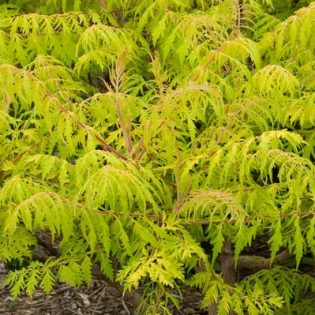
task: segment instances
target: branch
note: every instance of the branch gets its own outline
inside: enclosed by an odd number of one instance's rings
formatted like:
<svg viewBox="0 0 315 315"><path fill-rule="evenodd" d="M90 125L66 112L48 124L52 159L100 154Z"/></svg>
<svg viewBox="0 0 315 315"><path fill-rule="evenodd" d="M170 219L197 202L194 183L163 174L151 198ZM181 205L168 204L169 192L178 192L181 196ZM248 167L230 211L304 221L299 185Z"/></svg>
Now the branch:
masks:
<svg viewBox="0 0 315 315"><path fill-rule="evenodd" d="M224 243L220 257L222 273L223 275L224 282L230 285L234 284L236 280L236 273L234 267L234 261L232 245L230 240L226 239Z"/></svg>
<svg viewBox="0 0 315 315"><path fill-rule="evenodd" d="M131 118L125 119L122 111L120 99L120 88L123 82L123 74L125 70L128 51L125 50L118 56L115 67L110 74L110 81L114 89L115 97L116 101L115 104L117 115L118 120L122 131L123 137L125 141L125 146L130 158L132 158L133 148L132 144L131 129ZM105 83L106 86L106 82Z"/></svg>
<svg viewBox="0 0 315 315"><path fill-rule="evenodd" d="M281 264L282 263L289 259L291 256L290 252L287 250L282 251L282 252L275 256L275 257L272 261L271 258L266 258L259 256L240 256L237 265L238 269L245 269L253 271L258 271L262 269L268 269L275 265Z"/></svg>
<svg viewBox="0 0 315 315"><path fill-rule="evenodd" d="M131 122L126 122L123 116L121 108L121 104L119 98L118 92L116 92L116 105L117 115L122 132L124 140L125 140L125 145L128 153L132 158L132 154L133 150L131 138L130 129Z"/></svg>
<svg viewBox="0 0 315 315"><path fill-rule="evenodd" d="M59 105L60 110L69 115L78 125L88 133L92 134L100 143L102 147L105 151L109 151L113 153L118 157L123 160L126 161L129 159L126 157L113 147L106 142L100 135L96 134L93 131L90 127L74 117L73 113L66 109L66 107L62 105Z"/></svg>
<svg viewBox="0 0 315 315"><path fill-rule="evenodd" d="M221 51L231 43L233 43L233 41L238 40L239 37L237 36L233 38L224 42L223 44L212 51L211 50L211 55L204 65L200 65L201 68L205 71L206 71L211 63L215 58L217 55L221 53ZM192 81L196 81L200 79L201 75L201 72L198 72L192 79Z"/></svg>
<svg viewBox="0 0 315 315"><path fill-rule="evenodd" d="M237 31L237 36L240 36L241 34L241 25L242 17L243 5L243 1L236 0L237 14L237 21L236 25Z"/></svg>
<svg viewBox="0 0 315 315"><path fill-rule="evenodd" d="M233 286L236 281L236 271L234 267L234 263L233 250L231 242L228 238L226 238L220 255L221 267L222 274L224 282L225 283L231 286ZM210 305L209 304L208 311L208 315L216 315L217 313L218 302ZM226 313L229 315L236 315L233 311Z"/></svg>
<svg viewBox="0 0 315 315"><path fill-rule="evenodd" d="M43 83L42 81L32 74L26 71L23 71L25 75L29 76L30 79L35 81L36 82L42 87L46 94L50 99L53 102L59 107L59 110L70 116L77 124L80 128L84 129L87 133L89 133L97 139L101 145L103 149L103 150L112 152L113 153L119 158L127 162L128 158L121 153L109 144L95 131L89 126L80 121L79 119L75 117L75 114L67 109L64 105L60 104L59 100L57 99ZM67 104L72 104L71 100L67 99L64 99Z"/></svg>

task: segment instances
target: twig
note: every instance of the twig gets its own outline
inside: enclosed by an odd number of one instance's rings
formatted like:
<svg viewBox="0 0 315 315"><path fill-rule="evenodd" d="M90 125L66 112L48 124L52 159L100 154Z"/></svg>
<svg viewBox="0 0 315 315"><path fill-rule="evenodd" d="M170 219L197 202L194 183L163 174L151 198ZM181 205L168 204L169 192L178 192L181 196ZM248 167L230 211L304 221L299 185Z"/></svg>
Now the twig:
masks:
<svg viewBox="0 0 315 315"><path fill-rule="evenodd" d="M242 17L243 5L242 0L234 0L236 1L237 13L237 21L236 25L237 31L237 35L240 36L241 34L241 23Z"/></svg>
<svg viewBox="0 0 315 315"><path fill-rule="evenodd" d="M122 304L128 315L130 315L131 314L128 308L125 303L124 298L124 293L121 298Z"/></svg>
<svg viewBox="0 0 315 315"><path fill-rule="evenodd" d="M107 143L104 139L97 134L87 125L82 122L78 119L73 117L73 113L66 109L64 105L59 105L60 110L67 114L83 129L88 133L92 134L100 143L101 144L103 149L107 151L109 151L113 153L118 157L126 161L129 159L126 157L118 151L113 147Z"/></svg>
<svg viewBox="0 0 315 315"><path fill-rule="evenodd" d="M130 157L132 157L133 147L132 148L131 129L131 122L126 120L122 112L121 104L120 99L120 87L122 83L123 79L123 73L125 69L125 64L124 64L127 52L128 51L124 51L118 58L116 62L115 71L112 71L110 77L111 84L113 85L115 94L115 98L116 100L115 105L119 122L123 135L125 142L126 149Z"/></svg>
<svg viewBox="0 0 315 315"><path fill-rule="evenodd" d="M109 144L99 135L90 127L82 122L74 116L74 113L69 111L64 105L60 104L58 100L49 90L37 77L30 73L25 71L26 75L28 75L30 79L31 79L38 83L44 90L46 94L50 99L52 102L58 106L60 110L68 115L76 122L79 127L83 129L88 133L89 133L97 139L101 145L104 150L109 151L113 153L118 157L123 160L126 161L129 159L126 157L121 153ZM64 99L66 103L71 104L73 103L70 100Z"/></svg>

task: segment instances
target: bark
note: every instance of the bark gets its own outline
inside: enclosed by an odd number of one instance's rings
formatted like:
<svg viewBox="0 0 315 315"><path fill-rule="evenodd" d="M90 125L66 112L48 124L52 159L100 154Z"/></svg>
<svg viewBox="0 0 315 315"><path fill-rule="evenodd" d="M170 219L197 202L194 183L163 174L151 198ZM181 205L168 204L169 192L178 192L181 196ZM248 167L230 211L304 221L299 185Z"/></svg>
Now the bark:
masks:
<svg viewBox="0 0 315 315"><path fill-rule="evenodd" d="M223 247L220 257L222 274L223 276L224 282L230 285L234 285L236 279L235 262L234 262L232 246L230 240L226 240Z"/></svg>
<svg viewBox="0 0 315 315"><path fill-rule="evenodd" d="M213 304L209 306L208 309L208 315L217 315L217 304Z"/></svg>
<svg viewBox="0 0 315 315"><path fill-rule="evenodd" d="M235 284L236 280L236 274L234 261L232 245L230 240L226 239L224 244L222 250L220 257L222 275L225 283L229 284L231 286ZM217 313L217 304L213 304L208 307L208 315L216 315ZM230 311L229 315L235 315L235 313Z"/></svg>
<svg viewBox="0 0 315 315"><path fill-rule="evenodd" d="M245 269L254 272L256 272L262 269L268 269L275 265L281 264L282 263L291 257L291 255L288 250L285 250L275 256L275 257L271 262L271 258L266 258L258 256L240 256L239 259L238 264L237 266L239 270Z"/></svg>
<svg viewBox="0 0 315 315"><path fill-rule="evenodd" d="M249 270L254 273L260 270L270 268L275 265L282 263L291 257L289 250L285 250L280 253L276 255L274 259L257 256L240 256L238 262L237 266L237 270ZM226 240L222 249L220 257L222 275L225 283L226 283L232 286L236 283L236 277L235 262L233 256L233 249L230 240ZM208 309L208 315L217 315L217 304L211 304ZM233 311L228 315L236 315Z"/></svg>

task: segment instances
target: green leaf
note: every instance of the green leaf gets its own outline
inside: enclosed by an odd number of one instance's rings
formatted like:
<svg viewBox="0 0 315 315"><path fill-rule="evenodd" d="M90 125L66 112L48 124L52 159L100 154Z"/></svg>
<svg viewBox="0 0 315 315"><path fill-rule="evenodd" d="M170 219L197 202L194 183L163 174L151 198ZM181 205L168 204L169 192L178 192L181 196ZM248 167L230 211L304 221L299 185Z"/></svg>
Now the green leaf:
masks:
<svg viewBox="0 0 315 315"><path fill-rule="evenodd" d="M48 268L46 268L43 275L42 279L40 283L40 287L43 289L46 294L49 294L52 290L53 286L55 282L55 277L51 270Z"/></svg>
<svg viewBox="0 0 315 315"><path fill-rule="evenodd" d="M87 256L86 256L83 261L81 265L82 277L85 283L86 282L89 286L92 282L92 275L91 273L92 263L89 257Z"/></svg>

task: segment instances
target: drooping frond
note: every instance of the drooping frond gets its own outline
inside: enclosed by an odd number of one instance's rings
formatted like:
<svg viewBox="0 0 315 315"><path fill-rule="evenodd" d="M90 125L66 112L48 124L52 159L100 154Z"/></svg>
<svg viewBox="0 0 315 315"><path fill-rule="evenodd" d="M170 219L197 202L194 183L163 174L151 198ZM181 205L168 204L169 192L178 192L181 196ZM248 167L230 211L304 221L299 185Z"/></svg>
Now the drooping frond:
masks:
<svg viewBox="0 0 315 315"><path fill-rule="evenodd" d="M209 217L209 224L212 224L212 222L222 222L230 220L234 221L237 220L244 220L245 216L245 212L241 205L231 193L218 190L212 190L208 190L191 192L191 194L188 198L179 209L180 214L185 216L192 215L192 219Z"/></svg>
<svg viewBox="0 0 315 315"><path fill-rule="evenodd" d="M270 294L280 294L286 297L283 302L285 303L286 307L280 311L280 314L284 314L286 312L290 312L291 307L290 304L290 300L293 299L298 303L300 299L304 300L303 298L303 294L307 294L311 297L314 296L314 278L310 276L301 274L294 270L290 270L283 268L276 268L274 269L261 271L254 275L244 279L240 284L240 287L252 292L263 290ZM309 305L305 308L308 309Z"/></svg>
<svg viewBox="0 0 315 315"><path fill-rule="evenodd" d="M75 50L78 37L90 24L100 23L101 19L98 14L92 13L88 15L78 12L66 12L68 13L51 15L28 14L8 17L1 21L0 25L0 29L7 34L8 38L6 49L2 53L8 51L10 58L12 64L20 64L24 66L33 60L38 54L50 54L56 58L69 65L75 60Z"/></svg>
<svg viewBox="0 0 315 315"><path fill-rule="evenodd" d="M81 35L76 46L76 54L78 57L75 67L76 72L82 75L95 72L98 68L98 73L104 72L108 72L109 68L113 65L119 54L128 49L130 59L134 62L139 62L144 55L144 53L139 55L139 47L136 42L144 42L141 37L129 30L121 29L108 26L101 24L95 24L86 29Z"/></svg>
<svg viewBox="0 0 315 315"><path fill-rule="evenodd" d="M293 97L299 85L299 81L287 70L277 65L268 65L256 73L255 74L252 79L253 81L254 88L257 92L261 94L265 94L269 95L273 93L278 93L281 95L289 94Z"/></svg>
<svg viewBox="0 0 315 315"><path fill-rule="evenodd" d="M272 63L280 63L293 56L296 58L301 59L301 63L303 64L314 61L312 55L305 54L305 50L314 53L315 44L314 37L311 30L314 28L315 19L314 10L314 3L312 3L307 7L302 8L293 15L283 22L277 25L274 30L272 30L264 35L261 41L262 52L269 57Z"/></svg>

